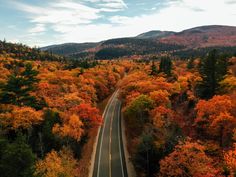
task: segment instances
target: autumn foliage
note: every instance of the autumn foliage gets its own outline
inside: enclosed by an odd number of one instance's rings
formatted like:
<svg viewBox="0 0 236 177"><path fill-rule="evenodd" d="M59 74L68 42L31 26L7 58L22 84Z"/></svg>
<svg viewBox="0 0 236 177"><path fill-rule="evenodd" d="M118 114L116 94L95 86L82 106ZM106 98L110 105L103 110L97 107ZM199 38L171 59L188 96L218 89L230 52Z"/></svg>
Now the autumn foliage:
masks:
<svg viewBox="0 0 236 177"><path fill-rule="evenodd" d="M139 176L149 177L156 176L192 176L196 177L233 175L235 172L235 160L233 144L236 138L236 95L234 83L235 77L228 69L227 59L221 55L215 55L214 51L204 59L191 59L187 62L182 60L173 60L171 65L167 63L168 67L165 74L163 73L164 61L156 60L150 61L138 59L128 75L122 81L120 85L121 89L120 93L120 97L123 101L123 111L127 129L128 147L135 167ZM216 65L209 65L210 58L213 58ZM208 99L202 99L200 92ZM216 85L207 86L212 82ZM213 77L212 73L216 74L216 78ZM146 137L149 137L147 142Z"/></svg>
<svg viewBox="0 0 236 177"><path fill-rule="evenodd" d="M103 123L102 114L98 108L98 104L107 98L117 89L119 90L119 98L122 102L122 111L126 129L127 145L133 163L139 177L162 177L175 176L183 177L191 176L195 177L232 176L236 174L235 148L236 134L236 98L235 75L228 63L228 59L213 52L204 58L192 58L187 61L169 57L164 52L162 57L146 55L144 60L141 56L132 56L126 59L97 61L85 68L75 64L77 62L66 62L39 60L29 61L12 58L8 55L0 56L0 174L4 177L10 177L7 172L24 173L23 177L30 176L55 177L59 176L72 177L87 175L91 152L87 151L86 156L82 153L91 148L98 128ZM22 157L26 157L27 166L19 162ZM232 60L232 65L236 64ZM209 65L212 61L214 65ZM83 159L84 155L88 159Z"/></svg>
<svg viewBox="0 0 236 177"><path fill-rule="evenodd" d="M48 61L26 61L10 58L0 56L0 68L1 72L0 81L0 125L1 129L0 144L0 151L2 154L2 142L12 144L21 136L26 145L23 147L30 147L23 155L30 158L29 163L35 163L35 176L55 177L60 176L78 176L78 169L85 168L89 166L78 168L78 161L81 157L82 150L84 145L91 138L91 132L96 132L98 126L102 124L102 118L100 110L97 108L97 104L110 95L115 89L118 82L124 75L125 71L130 69L131 65L127 61L118 62L101 61L92 66L87 68L73 67L70 70L67 63ZM33 167L24 167L21 171L33 171ZM18 161L10 162L12 167L19 166ZM0 156L0 170L8 167L2 167L2 162ZM33 174L27 174L29 177ZM10 145L5 148L11 147ZM32 168L32 170L27 169Z"/></svg>
<svg viewBox="0 0 236 177"><path fill-rule="evenodd" d="M43 116L42 111L37 111L34 109L30 107L23 107L11 106L7 106L9 110L7 112L3 113L0 114L0 119L1 123L4 127L16 130L19 129L25 129L32 128L32 126L36 124L40 124L43 120Z"/></svg>
<svg viewBox="0 0 236 177"><path fill-rule="evenodd" d="M195 123L199 131L205 132L210 135L212 135L218 138L220 144L223 145L228 142L225 141L230 141L232 136L233 130L235 128L236 124L236 119L235 115L233 111L236 108L231 99L229 96L224 95L222 96L215 96L211 99L207 101L203 100L200 100L196 106L197 115L195 121Z"/></svg>
<svg viewBox="0 0 236 177"><path fill-rule="evenodd" d="M230 170L232 174L236 175L236 144L234 144L234 146L232 150L228 150L230 151L224 153L224 159L227 166Z"/></svg>
<svg viewBox="0 0 236 177"><path fill-rule="evenodd" d="M174 151L162 160L160 162L160 175L158 176L175 177L185 177L189 176L200 177L204 176L209 177L214 177L218 174L216 168L215 170L212 164L213 160L208 157L207 156L204 151L204 146L203 146L196 142L191 142L187 141L179 144L175 147Z"/></svg>
<svg viewBox="0 0 236 177"><path fill-rule="evenodd" d="M48 153L45 158L46 159L40 160L37 162L35 168L36 166L35 176L48 177L56 177L60 176L71 177L76 177L78 172L76 172L76 166L78 162L74 159L73 154L69 149L65 148L64 147L61 151L57 152L53 150L49 153Z"/></svg>
<svg viewBox="0 0 236 177"><path fill-rule="evenodd" d="M70 115L72 113L78 115L87 128L90 126L100 125L102 121L102 118L100 114L98 109L94 107L93 107L89 104L83 104L83 103L77 106L72 107L69 111Z"/></svg>
<svg viewBox="0 0 236 177"><path fill-rule="evenodd" d="M54 133L58 134L62 137L69 137L73 138L77 141L79 142L83 134L83 130L82 128L83 124L79 117L76 115L75 114L68 116L64 115L63 118L63 124L60 126L59 124L55 124L52 130Z"/></svg>

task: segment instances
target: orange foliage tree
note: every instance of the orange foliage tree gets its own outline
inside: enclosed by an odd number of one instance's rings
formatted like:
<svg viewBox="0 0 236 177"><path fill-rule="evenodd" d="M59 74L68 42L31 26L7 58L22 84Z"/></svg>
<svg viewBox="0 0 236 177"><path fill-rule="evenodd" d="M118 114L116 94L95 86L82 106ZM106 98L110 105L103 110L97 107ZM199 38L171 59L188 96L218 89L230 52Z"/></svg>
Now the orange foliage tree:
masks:
<svg viewBox="0 0 236 177"><path fill-rule="evenodd" d="M170 102L169 98L170 94L165 90L157 90L159 91L154 91L150 93L150 98L155 101L156 106L166 106L170 107L171 102Z"/></svg>
<svg viewBox="0 0 236 177"><path fill-rule="evenodd" d="M94 107L93 107L89 104L80 104L80 105L73 107L69 110L70 113L78 115L86 127L87 128L98 125L100 125L102 118L98 109Z"/></svg>
<svg viewBox="0 0 236 177"><path fill-rule="evenodd" d="M211 159L205 154L204 150L204 146L200 145L199 143L193 142L192 142L188 140L187 142L181 143L175 147L174 151L162 160L160 162L160 174L157 176L174 177L187 177L189 176L200 177L204 176L209 177L215 177L217 173L217 171L212 165L212 159Z"/></svg>
<svg viewBox="0 0 236 177"><path fill-rule="evenodd" d="M234 147L233 149L228 151L224 153L224 159L226 164L230 170L231 174L235 176L236 174L236 144L235 142Z"/></svg>
<svg viewBox="0 0 236 177"><path fill-rule="evenodd" d="M234 106L233 105L230 97L225 95L221 96L215 96L211 99L207 101L203 100L200 100L198 104L196 106L197 116L195 120L195 123L198 129L199 130L218 138L220 145L224 145L230 142L233 132L234 127L235 129L236 123L236 119L234 115L233 114L233 110Z"/></svg>

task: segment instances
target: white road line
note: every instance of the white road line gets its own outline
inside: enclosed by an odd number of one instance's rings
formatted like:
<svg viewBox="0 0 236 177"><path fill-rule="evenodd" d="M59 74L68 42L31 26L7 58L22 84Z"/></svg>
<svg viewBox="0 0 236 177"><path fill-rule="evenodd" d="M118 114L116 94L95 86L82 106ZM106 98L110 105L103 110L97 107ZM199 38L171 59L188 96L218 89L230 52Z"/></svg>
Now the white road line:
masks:
<svg viewBox="0 0 236 177"><path fill-rule="evenodd" d="M102 117L106 119L105 120L103 126L101 139L99 152L98 159L98 166L97 177L99 177L100 171L101 155L102 149L102 145L104 144L102 144L104 133L105 125L106 127L107 118L106 114L107 110L109 110L111 106L112 101L113 103L114 98L118 91L118 90L114 92L112 96L108 102L108 107L106 107L104 111L102 116L104 116ZM99 133L100 135L100 130Z"/></svg>
<svg viewBox="0 0 236 177"><path fill-rule="evenodd" d="M99 177L100 171L101 154L102 144L104 133L105 126L106 124L107 118L106 114L107 110L109 110L111 106L112 101L113 103L114 98L118 91L117 89L116 93L115 91L108 103L108 107L106 107L104 113L103 118L105 118L104 125L103 123L103 128L101 138L99 153L98 166L97 165L98 170L97 173L97 177ZM99 133L100 135L100 130Z"/></svg>
<svg viewBox="0 0 236 177"><path fill-rule="evenodd" d="M121 129L120 124L120 115L121 103L119 103L118 118L118 135L119 149L120 158L122 173L122 177L124 177L123 161L122 155L121 152L121 148L120 133L120 127Z"/></svg>

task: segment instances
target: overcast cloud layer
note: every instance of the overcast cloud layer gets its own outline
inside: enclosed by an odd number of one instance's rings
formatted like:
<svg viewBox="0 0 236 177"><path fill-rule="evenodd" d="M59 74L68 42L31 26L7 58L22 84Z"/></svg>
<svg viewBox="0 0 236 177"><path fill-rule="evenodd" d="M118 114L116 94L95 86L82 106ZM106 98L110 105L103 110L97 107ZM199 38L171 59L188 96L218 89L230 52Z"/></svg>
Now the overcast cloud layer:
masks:
<svg viewBox="0 0 236 177"><path fill-rule="evenodd" d="M180 31L188 28L205 25L227 25L236 26L236 0L7 0L0 0L0 40L5 38L9 41L25 43L31 46L42 46L59 43L72 42L94 42L112 38L134 36L150 30L167 30Z"/></svg>

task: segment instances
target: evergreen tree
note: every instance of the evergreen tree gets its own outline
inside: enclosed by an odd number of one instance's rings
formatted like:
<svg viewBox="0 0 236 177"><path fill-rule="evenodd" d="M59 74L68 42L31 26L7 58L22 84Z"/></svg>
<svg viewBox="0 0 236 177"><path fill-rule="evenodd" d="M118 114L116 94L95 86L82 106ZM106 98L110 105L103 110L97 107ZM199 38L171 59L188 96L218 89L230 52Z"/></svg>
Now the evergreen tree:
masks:
<svg viewBox="0 0 236 177"><path fill-rule="evenodd" d="M63 143L61 138L57 136L52 132L53 126L57 123L61 123L61 120L58 113L51 110L45 110L44 115L44 121L39 125L32 130L32 135L29 140L29 143L33 150L39 157L43 157L46 153L50 152L52 149L57 150L58 150L62 147Z"/></svg>
<svg viewBox="0 0 236 177"><path fill-rule="evenodd" d="M141 142L138 146L134 159L135 164L138 169L144 173L146 177L152 177L158 171L159 161L162 157L163 156L161 151L157 151L159 150L156 148L153 136L149 134L144 134L141 138Z"/></svg>
<svg viewBox="0 0 236 177"><path fill-rule="evenodd" d="M4 139L0 139L0 171L1 177L29 177L33 176L33 166L35 158L36 158L31 149L25 142L25 138L21 135L19 135L17 139L12 143L10 143L6 140Z"/></svg>
<svg viewBox="0 0 236 177"><path fill-rule="evenodd" d="M188 60L187 68L190 69L194 68L194 59L192 58Z"/></svg>
<svg viewBox="0 0 236 177"><path fill-rule="evenodd" d="M171 75L172 66L172 62L170 58L168 57L164 57L162 58L161 59L159 68L159 72L163 72L169 76Z"/></svg>
<svg viewBox="0 0 236 177"><path fill-rule="evenodd" d="M157 75L158 73L157 67L156 66L153 60L151 67L151 73L149 74L153 75Z"/></svg>
<svg viewBox="0 0 236 177"><path fill-rule="evenodd" d="M38 107L35 105L36 101L35 97L31 96L30 92L34 91L35 89L35 85L39 80L35 77L38 75L38 71L34 70L31 64L27 63L24 67L24 69L22 73L20 70L20 66L19 64L15 64L12 74L8 76L6 83L1 83L0 86L1 91L0 94L0 101L1 103L18 105L19 106L25 105L34 107Z"/></svg>
<svg viewBox="0 0 236 177"><path fill-rule="evenodd" d="M226 55L219 55L217 51L216 50L212 50L206 57L202 59L200 64L199 71L202 77L202 82L198 84L197 89L198 95L202 98L208 99L213 97L219 89L219 82L223 80L224 76L227 74L228 60Z"/></svg>

